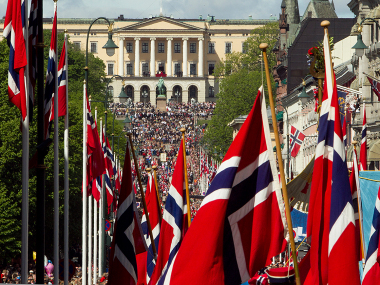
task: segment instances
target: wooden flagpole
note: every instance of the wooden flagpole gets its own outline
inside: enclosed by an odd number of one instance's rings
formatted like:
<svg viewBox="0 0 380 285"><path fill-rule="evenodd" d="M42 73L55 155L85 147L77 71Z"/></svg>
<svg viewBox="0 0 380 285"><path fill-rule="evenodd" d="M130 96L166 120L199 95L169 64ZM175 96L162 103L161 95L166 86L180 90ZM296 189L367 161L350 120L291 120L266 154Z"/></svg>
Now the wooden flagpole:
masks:
<svg viewBox="0 0 380 285"><path fill-rule="evenodd" d="M141 178L135 153L134 150L132 139L132 133L128 132L127 134L130 142L132 155L134 160L135 168L138 180L141 195L147 223L148 228L152 246L152 247L153 252L155 260L157 257L157 253L152 232L152 230L149 216L146 203L145 196L142 185L141 180ZM123 163L127 163L129 162L125 162Z"/></svg>
<svg viewBox="0 0 380 285"><path fill-rule="evenodd" d="M354 176L355 174L355 182L357 186L357 198L358 208L359 222L360 238L360 242L362 253L362 262L363 270L365 266L366 254L364 243L364 239L362 222L361 211L361 205L360 192L359 177L356 176L355 166L354 165L353 171L355 171ZM352 143L356 153L356 146L358 142L357 141L353 141ZM355 162L358 168L358 165L357 156L355 154L355 159L354 164Z"/></svg>
<svg viewBox="0 0 380 285"><path fill-rule="evenodd" d="M301 285L297 259L296 252L295 242L294 241L293 230L290 211L288 194L287 193L287 189L281 151L280 143L276 117L271 86L268 62L266 50L268 47L268 43L261 43L259 46L263 53L263 57L265 66L266 80L267 78L268 95L270 103L272 118L272 123L274 131L276 146L276 151L280 173L282 188L283 197L285 205L286 218L288 227L289 238L291 247L295 273L296 279L296 284Z"/></svg>
<svg viewBox="0 0 380 285"><path fill-rule="evenodd" d="M189 189L188 185L187 166L186 157L185 138L185 133L186 129L185 128L181 128L180 130L182 133L183 148L184 164L184 173L185 179L186 193L187 203L188 221L188 227L190 227L191 223L191 215L190 206Z"/></svg>
<svg viewBox="0 0 380 285"><path fill-rule="evenodd" d="M158 185L157 178L157 172L156 174L157 166L155 165L153 166L152 167L152 168L154 172L154 178L156 190L157 195L157 199L159 207L160 212L159 215L160 221L160 225L162 222L162 216L161 205L161 201L159 195Z"/></svg>

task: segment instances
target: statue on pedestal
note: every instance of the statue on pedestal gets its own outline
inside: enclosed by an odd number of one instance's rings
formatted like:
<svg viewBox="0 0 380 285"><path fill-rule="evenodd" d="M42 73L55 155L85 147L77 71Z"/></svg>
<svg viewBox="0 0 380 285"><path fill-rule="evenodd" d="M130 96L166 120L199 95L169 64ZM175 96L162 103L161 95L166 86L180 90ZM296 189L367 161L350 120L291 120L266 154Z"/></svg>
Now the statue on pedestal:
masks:
<svg viewBox="0 0 380 285"><path fill-rule="evenodd" d="M165 93L166 89L164 83L164 81L162 77L160 77L160 78L157 85L158 95L158 97L166 97Z"/></svg>

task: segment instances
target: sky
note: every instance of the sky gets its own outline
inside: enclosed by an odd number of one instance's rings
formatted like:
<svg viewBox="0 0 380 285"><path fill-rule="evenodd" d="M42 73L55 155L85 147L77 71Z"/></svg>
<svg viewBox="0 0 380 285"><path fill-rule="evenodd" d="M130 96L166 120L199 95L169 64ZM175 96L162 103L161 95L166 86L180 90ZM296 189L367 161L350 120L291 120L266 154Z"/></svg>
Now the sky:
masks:
<svg viewBox="0 0 380 285"><path fill-rule="evenodd" d="M249 15L252 15L253 19L267 19L272 15L278 17L280 12L281 0L193 0L189 1L183 0L110 0L106 1L102 0L58 0L58 18L96 18L101 16L109 18L116 18L122 14L127 18L139 19L148 17L151 15L155 16L159 15L160 7L160 1L162 1L163 13L166 16L172 16L177 19L180 18L192 19L197 18L201 15L206 19L207 15L212 15L219 19L248 19ZM350 0L334 0L335 9L339 18L353 18L354 14L349 9L347 5ZM43 0L44 6L44 18L53 17L53 8L54 2L51 0ZM0 0L0 19L5 15L8 0ZM298 0L299 4L300 14L302 16L310 0Z"/></svg>

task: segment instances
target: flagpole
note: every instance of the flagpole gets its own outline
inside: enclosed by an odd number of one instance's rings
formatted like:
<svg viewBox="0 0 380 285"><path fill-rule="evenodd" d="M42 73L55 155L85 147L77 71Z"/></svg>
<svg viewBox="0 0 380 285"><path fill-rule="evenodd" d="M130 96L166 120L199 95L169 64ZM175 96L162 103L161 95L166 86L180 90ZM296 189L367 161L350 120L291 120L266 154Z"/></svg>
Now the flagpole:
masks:
<svg viewBox="0 0 380 285"><path fill-rule="evenodd" d="M93 231L94 239L93 254L94 258L93 265L93 284L96 284L97 282L97 260L98 244L97 246L98 241L97 237L98 227L98 219L97 202L94 198L93 201L94 214L93 212L94 218L94 227ZM97 108L95 108L95 122L97 122Z"/></svg>
<svg viewBox="0 0 380 285"><path fill-rule="evenodd" d="M83 91L83 187L82 204L83 202L82 217L82 285L87 285L87 141L87 105L86 107L87 102L86 97L87 99L86 92L86 80L84 80Z"/></svg>
<svg viewBox="0 0 380 285"><path fill-rule="evenodd" d="M127 133L131 147L131 151L133 156L134 163L139 185L141 195L143 204L144 210L146 214L146 219L150 237L151 241L152 248L155 260L157 257L157 253L152 231L149 214L148 213L145 197L142 185L141 180L140 174L136 157L133 145L132 138L132 133L129 132ZM129 162L125 162L123 163L127 163Z"/></svg>
<svg viewBox="0 0 380 285"><path fill-rule="evenodd" d="M68 285L69 279L69 123L68 100L68 68L67 45L67 35L68 31L65 30L65 55L66 77L66 113L64 119L64 285Z"/></svg>
<svg viewBox="0 0 380 285"><path fill-rule="evenodd" d="M104 235L102 235L102 230L101 230L103 223L102 219L104 210L103 203L103 198L105 186L105 176L103 173L102 178L102 184L99 202L99 228L98 232L99 238L99 246L98 251L99 249L98 258L98 277L102 277L102 262L101 255L103 251L104 241ZM100 139L100 143L102 146L103 139L102 132L99 132ZM100 122L100 128L102 128L103 124L102 126L103 121L101 117Z"/></svg>
<svg viewBox="0 0 380 285"><path fill-rule="evenodd" d="M161 203L159 195L158 184L157 179L157 175L156 170L157 172L157 166L155 165L153 166L152 167L152 168L154 172L154 179L156 188L157 198L160 212L159 210L160 225L162 222L162 214Z"/></svg>
<svg viewBox="0 0 380 285"><path fill-rule="evenodd" d="M29 232L29 94L29 65L28 61L25 69L26 79L24 83L25 92L26 110L26 115L25 119L21 122L22 128L22 212L22 226L21 233L22 231L21 244L21 283L27 283L28 277L28 252L29 242L28 238ZM25 1L24 20L25 24L24 37L26 52L26 57L28 58L29 49L27 42L29 28L28 25L28 1Z"/></svg>
<svg viewBox="0 0 380 285"><path fill-rule="evenodd" d="M54 266L54 284L59 284L59 278L57 278L59 275L59 162L58 158L59 152L59 141L58 136L59 132L58 121L58 77L58 64L57 49L58 45L57 40L57 34L54 40L56 48L54 56L55 65L54 90ZM57 0L53 0L54 2L54 18L57 14ZM53 27L54 30L54 24Z"/></svg>
<svg viewBox="0 0 380 285"><path fill-rule="evenodd" d="M259 46L263 53L267 83L268 91L268 95L270 103L272 118L272 124L274 131L276 146L276 152L278 159L278 163L279 167L282 186L282 190L285 206L286 217L288 228L289 238L291 246L293 260L294 262L294 268L296 279L296 284L301 285L300 277L299 273L298 264L296 253L296 249L294 240L292 223L289 205L289 200L288 196L284 170L281 152L276 116L274 106L271 84L270 79L269 69L267 55L266 50L268 47L268 43L261 43Z"/></svg>
<svg viewBox="0 0 380 285"><path fill-rule="evenodd" d="M184 164L184 173L185 179L186 193L187 203L188 221L188 227L190 227L191 223L191 215L190 206L189 189L188 182L187 167L186 156L185 137L185 133L186 129L185 128L181 128L180 130L182 133L183 148Z"/></svg>
<svg viewBox="0 0 380 285"><path fill-rule="evenodd" d="M356 149L357 141L353 141L354 151L353 163L354 163L353 167L353 171L355 171L354 176L355 174L355 179L357 194L358 211L359 219L360 240L362 250L362 254L363 258L362 259L362 265L364 270L365 265L366 255L364 239L363 231L363 227L361 203L361 195L358 171L358 164L357 160Z"/></svg>

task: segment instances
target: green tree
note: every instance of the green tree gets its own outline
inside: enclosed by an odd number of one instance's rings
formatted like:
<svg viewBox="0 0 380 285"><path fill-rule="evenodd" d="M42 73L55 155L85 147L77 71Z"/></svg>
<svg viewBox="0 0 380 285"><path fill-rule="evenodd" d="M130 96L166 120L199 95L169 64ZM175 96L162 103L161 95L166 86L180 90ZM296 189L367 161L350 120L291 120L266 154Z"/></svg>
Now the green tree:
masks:
<svg viewBox="0 0 380 285"><path fill-rule="evenodd" d="M264 87L264 94L268 94L266 85L264 65L262 61L262 53L259 48L259 44L264 42L268 43L268 47L267 52L268 56L269 68L271 70L276 62L275 54L271 52L278 37L278 23L270 23L252 31L251 35L244 44L246 53L236 52L227 55L226 59L219 64L216 68L214 74L219 80L220 91L217 95L218 97L216 107L212 118L207 127L202 143L209 149L215 149L224 153L227 151L232 141L232 128L228 126L229 122L241 115L247 115L251 110L259 88L263 83ZM273 79L271 83L273 90L274 84Z"/></svg>
<svg viewBox="0 0 380 285"><path fill-rule="evenodd" d="M5 261L20 254L21 244L21 200L22 188L21 179L22 135L20 131L20 112L8 99L7 85L9 49L5 39L0 44L0 150L2 154L0 158L0 248L0 262ZM69 220L70 246L81 242L82 223L82 174L83 98L83 89L85 58L84 52L76 48L70 41L68 47L69 121L69 149L70 215ZM52 258L53 248L53 212L54 172L53 167L54 153L52 144L45 158L46 172L46 216L45 225L46 247L46 255ZM95 100L102 100L105 96L105 63L89 52L89 70L88 93ZM35 239L36 217L36 169L31 169L29 183L30 201L29 222L30 238L29 242L30 254L38 241ZM63 155L63 142L64 120L62 116L59 120L59 160L60 174L59 178L60 198L60 245L63 245L64 160ZM35 107L32 121L30 125L30 157L35 153L37 142L37 107ZM47 66L48 51L50 44L51 31L44 31L45 51L45 70ZM60 55L63 43L63 34L58 34L58 54ZM115 123L115 134L120 133L123 127ZM98 107L98 114L104 114L104 108L101 103ZM108 130L112 130L112 119L107 124ZM125 144L125 140L121 139L120 143Z"/></svg>

